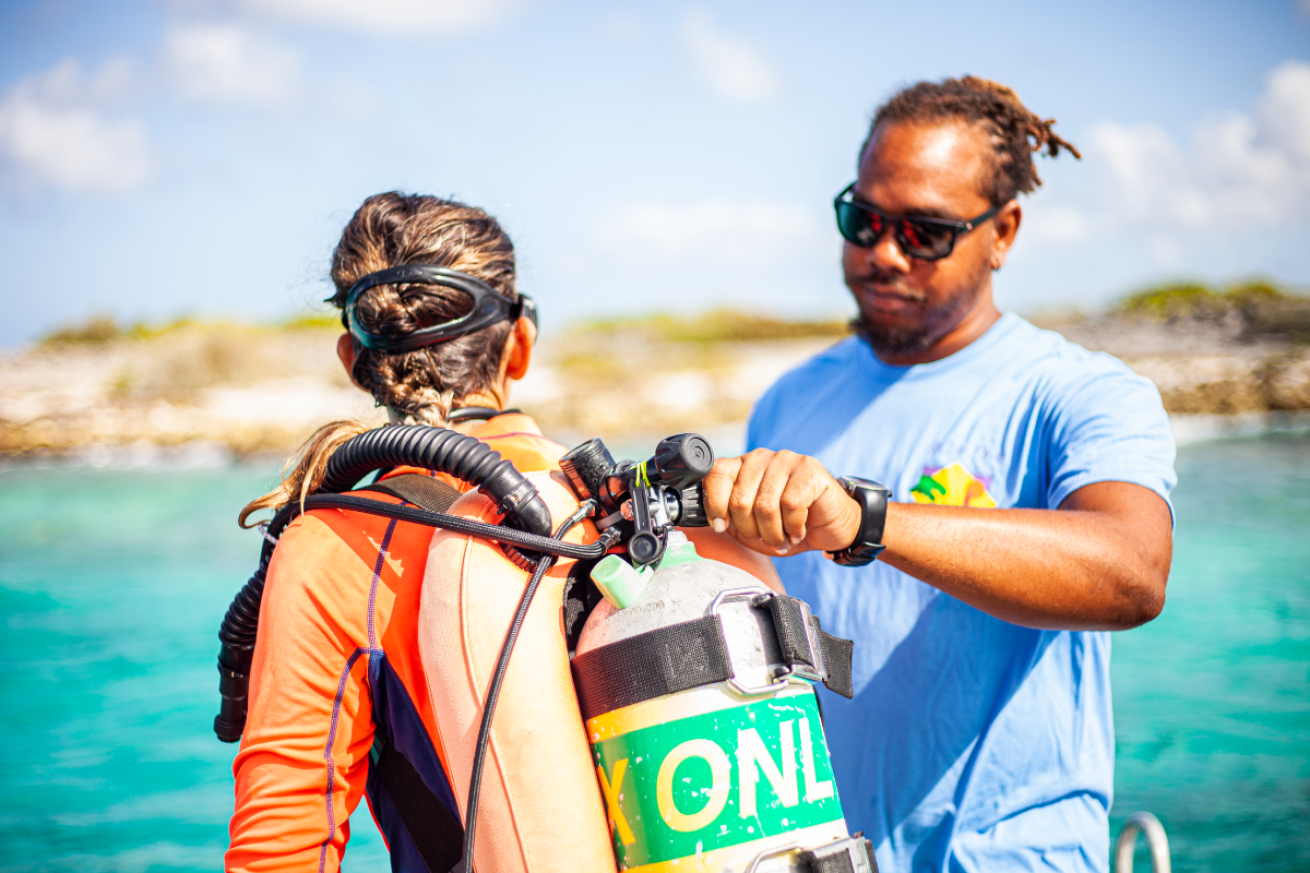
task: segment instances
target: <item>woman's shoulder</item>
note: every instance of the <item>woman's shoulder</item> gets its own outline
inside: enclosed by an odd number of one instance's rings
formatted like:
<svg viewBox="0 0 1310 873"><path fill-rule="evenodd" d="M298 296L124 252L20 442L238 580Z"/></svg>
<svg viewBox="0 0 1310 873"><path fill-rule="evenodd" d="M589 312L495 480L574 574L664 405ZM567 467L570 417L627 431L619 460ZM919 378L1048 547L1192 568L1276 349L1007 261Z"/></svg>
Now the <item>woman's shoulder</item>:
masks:
<svg viewBox="0 0 1310 873"><path fill-rule="evenodd" d="M369 621L379 602L379 588L386 588L385 601L419 589L433 528L373 514L339 509L314 509L294 520L280 536L270 567L266 598L289 606L333 614L347 626ZM376 493L356 494L396 504L399 499Z"/></svg>
<svg viewBox="0 0 1310 873"><path fill-rule="evenodd" d="M568 451L565 447L543 435L533 419L529 415L519 412L510 412L493 417L482 424L470 434L497 451L523 473L559 469L559 459Z"/></svg>

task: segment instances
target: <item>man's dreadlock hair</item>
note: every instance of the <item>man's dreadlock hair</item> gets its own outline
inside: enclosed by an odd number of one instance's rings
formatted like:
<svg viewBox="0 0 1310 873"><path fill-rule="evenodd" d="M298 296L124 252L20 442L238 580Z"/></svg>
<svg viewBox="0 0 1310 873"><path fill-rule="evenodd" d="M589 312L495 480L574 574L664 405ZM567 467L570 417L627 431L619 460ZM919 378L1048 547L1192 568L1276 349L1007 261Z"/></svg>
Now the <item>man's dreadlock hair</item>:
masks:
<svg viewBox="0 0 1310 873"><path fill-rule="evenodd" d="M1041 184L1032 154L1045 150L1050 157L1056 157L1063 148L1079 160L1082 156L1077 148L1053 132L1054 119L1042 119L1028 110L1012 89L996 82L971 76L946 80L939 83L920 82L902 90L877 109L858 157L861 161L879 124L905 122L928 124L951 120L985 126L992 135L994 154L993 171L990 179L984 181L983 195L995 206L1015 198L1020 192L1029 193Z"/></svg>

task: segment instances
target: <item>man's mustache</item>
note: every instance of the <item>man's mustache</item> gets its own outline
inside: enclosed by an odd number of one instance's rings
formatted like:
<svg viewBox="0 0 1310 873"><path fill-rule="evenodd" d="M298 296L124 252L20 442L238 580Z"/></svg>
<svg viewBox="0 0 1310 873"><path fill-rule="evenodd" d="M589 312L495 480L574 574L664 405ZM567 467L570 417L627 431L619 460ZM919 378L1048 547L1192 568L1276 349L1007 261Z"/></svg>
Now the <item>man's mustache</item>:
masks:
<svg viewBox="0 0 1310 873"><path fill-rule="evenodd" d="M922 303L927 301L927 295L920 290L909 286L901 274L874 272L865 277L861 277L862 284L875 286L879 292L889 292L913 302Z"/></svg>

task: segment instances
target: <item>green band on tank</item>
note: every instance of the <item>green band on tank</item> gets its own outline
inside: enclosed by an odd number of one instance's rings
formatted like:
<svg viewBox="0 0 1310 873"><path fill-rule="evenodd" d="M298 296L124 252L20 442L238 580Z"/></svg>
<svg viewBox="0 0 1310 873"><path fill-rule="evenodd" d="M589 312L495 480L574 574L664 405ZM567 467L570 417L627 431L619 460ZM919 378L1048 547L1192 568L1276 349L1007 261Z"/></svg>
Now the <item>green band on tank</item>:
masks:
<svg viewBox="0 0 1310 873"><path fill-rule="evenodd" d="M840 820L842 815L813 694L798 694L755 702L634 731L594 743L592 749L606 802L620 869L673 860Z"/></svg>

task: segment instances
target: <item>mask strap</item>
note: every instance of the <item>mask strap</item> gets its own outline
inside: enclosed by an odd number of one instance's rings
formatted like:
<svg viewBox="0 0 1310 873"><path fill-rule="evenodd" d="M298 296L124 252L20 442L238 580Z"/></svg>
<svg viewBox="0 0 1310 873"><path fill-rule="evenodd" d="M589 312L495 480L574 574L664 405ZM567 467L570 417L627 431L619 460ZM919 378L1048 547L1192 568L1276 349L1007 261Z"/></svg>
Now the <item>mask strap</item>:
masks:
<svg viewBox="0 0 1310 873"><path fill-rule="evenodd" d="M406 352L471 333L501 321L526 316L537 324L537 310L534 300L520 293L518 302L512 303L479 279L458 271L431 265L403 265L367 274L348 290L343 313L346 328L361 346L384 353ZM448 322L421 329L399 336L389 336L370 333L360 325L356 316L356 306L361 295L371 288L388 284L425 284L449 287L468 295L473 300L470 313Z"/></svg>

